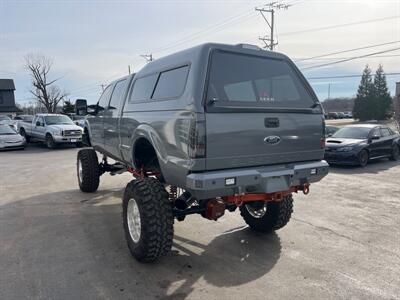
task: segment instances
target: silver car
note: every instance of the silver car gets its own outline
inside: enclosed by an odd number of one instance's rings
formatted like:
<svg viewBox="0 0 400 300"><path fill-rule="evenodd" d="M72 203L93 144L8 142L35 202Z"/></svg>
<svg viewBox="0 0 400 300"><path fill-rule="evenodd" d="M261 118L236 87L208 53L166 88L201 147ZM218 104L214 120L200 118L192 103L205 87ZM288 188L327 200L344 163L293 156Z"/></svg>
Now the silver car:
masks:
<svg viewBox="0 0 400 300"><path fill-rule="evenodd" d="M18 133L11 127L8 125L0 125L0 150L22 149L26 148L26 141L24 137L23 137Z"/></svg>

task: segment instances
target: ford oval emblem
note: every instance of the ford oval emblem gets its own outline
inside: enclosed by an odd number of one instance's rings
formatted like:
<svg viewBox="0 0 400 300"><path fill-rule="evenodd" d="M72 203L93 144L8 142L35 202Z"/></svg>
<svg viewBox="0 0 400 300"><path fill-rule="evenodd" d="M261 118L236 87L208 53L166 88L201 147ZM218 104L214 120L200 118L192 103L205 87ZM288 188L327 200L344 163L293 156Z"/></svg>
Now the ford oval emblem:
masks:
<svg viewBox="0 0 400 300"><path fill-rule="evenodd" d="M282 139L278 136L269 136L264 138L264 142L270 144L278 144L281 140Z"/></svg>

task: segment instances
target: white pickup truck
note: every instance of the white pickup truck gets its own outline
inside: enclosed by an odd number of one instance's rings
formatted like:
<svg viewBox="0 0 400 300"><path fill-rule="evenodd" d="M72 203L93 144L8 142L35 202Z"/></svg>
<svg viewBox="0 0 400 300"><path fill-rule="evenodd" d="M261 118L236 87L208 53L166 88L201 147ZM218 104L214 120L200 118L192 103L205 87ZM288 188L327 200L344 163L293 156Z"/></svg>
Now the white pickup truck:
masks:
<svg viewBox="0 0 400 300"><path fill-rule="evenodd" d="M82 128L74 124L72 120L68 116L60 114L36 114L31 122L22 121L18 122L18 130L21 135L24 136L27 141L33 139L45 142L46 146L51 149L55 148L57 144L74 144L79 148L82 144Z"/></svg>

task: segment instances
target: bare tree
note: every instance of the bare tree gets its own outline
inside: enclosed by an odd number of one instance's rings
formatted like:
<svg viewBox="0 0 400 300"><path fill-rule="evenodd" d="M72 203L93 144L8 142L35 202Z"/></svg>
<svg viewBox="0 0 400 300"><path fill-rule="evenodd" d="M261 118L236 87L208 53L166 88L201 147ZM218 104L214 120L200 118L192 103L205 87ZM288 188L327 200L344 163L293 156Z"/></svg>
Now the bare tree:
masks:
<svg viewBox="0 0 400 300"><path fill-rule="evenodd" d="M36 55L30 54L25 57L25 67L29 72L31 77L32 87L30 93L34 96L36 100L46 108L47 112L52 113L56 111L57 106L59 102L66 98L68 94L62 90L55 84L60 78L49 80L49 74L53 63L51 59L43 55Z"/></svg>

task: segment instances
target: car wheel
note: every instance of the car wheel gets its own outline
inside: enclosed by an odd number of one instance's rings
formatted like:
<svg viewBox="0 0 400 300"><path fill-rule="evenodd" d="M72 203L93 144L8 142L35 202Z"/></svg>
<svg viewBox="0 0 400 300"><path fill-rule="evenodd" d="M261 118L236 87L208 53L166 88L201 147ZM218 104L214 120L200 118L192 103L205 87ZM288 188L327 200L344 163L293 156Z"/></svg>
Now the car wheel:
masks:
<svg viewBox="0 0 400 300"><path fill-rule="evenodd" d="M397 161L399 159L400 155L400 149L398 145L394 145L392 148L390 159L390 160L395 161Z"/></svg>
<svg viewBox="0 0 400 300"><path fill-rule="evenodd" d="M80 190L87 193L91 193L95 192L98 188L100 180L100 176L101 174L97 155L94 149L83 149L78 152L77 159L77 174Z"/></svg>
<svg viewBox="0 0 400 300"><path fill-rule="evenodd" d="M144 178L144 179L131 181L126 187L123 198L123 225L128 247L133 257L142 262L151 262L166 254L172 248L173 234L173 226L174 220L172 206L168 198L168 194L163 185L156 178Z"/></svg>
<svg viewBox="0 0 400 300"><path fill-rule="evenodd" d="M49 134L47 134L45 140L47 148L52 149L54 149L56 147L56 143L54 141L53 137Z"/></svg>
<svg viewBox="0 0 400 300"><path fill-rule="evenodd" d="M21 128L20 131L20 135L24 137L27 143L28 142L30 141L30 138L27 136L25 131L24 128Z"/></svg>
<svg viewBox="0 0 400 300"><path fill-rule="evenodd" d="M369 155L367 151L365 150L361 150L359 154L358 155L358 160L359 164L361 167L365 167L367 164L369 159Z"/></svg>
<svg viewBox="0 0 400 300"><path fill-rule="evenodd" d="M285 226L289 221L291 217L293 210L293 200L292 195L287 195L283 200L279 201L264 202L264 201L250 203L240 206L241 215L250 228L256 231L263 232L268 232L272 231L277 230Z"/></svg>

